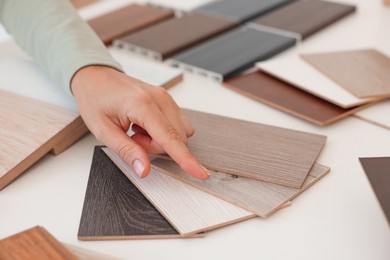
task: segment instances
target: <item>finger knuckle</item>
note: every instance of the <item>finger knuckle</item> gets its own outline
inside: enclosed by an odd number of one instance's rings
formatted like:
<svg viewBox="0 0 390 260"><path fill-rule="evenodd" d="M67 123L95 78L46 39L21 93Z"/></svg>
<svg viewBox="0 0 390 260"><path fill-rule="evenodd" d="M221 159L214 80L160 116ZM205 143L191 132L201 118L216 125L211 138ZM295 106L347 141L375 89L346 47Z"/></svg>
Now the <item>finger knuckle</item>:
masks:
<svg viewBox="0 0 390 260"><path fill-rule="evenodd" d="M128 161L131 156L135 153L137 149L134 145L126 144L127 145L122 145L117 148L116 151L117 153L123 161Z"/></svg>
<svg viewBox="0 0 390 260"><path fill-rule="evenodd" d="M169 140L176 141L181 141L181 137L178 131L172 126L168 126L166 130L166 134L167 134Z"/></svg>

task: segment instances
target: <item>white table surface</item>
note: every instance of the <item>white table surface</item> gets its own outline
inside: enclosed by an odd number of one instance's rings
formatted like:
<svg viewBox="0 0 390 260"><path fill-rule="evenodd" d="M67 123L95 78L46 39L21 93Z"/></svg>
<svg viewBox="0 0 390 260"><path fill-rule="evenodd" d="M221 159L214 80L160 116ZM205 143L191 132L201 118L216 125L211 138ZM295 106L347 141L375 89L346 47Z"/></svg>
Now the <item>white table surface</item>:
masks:
<svg viewBox="0 0 390 260"><path fill-rule="evenodd" d="M247 120L327 135L328 141L318 161L332 168L331 173L310 189L293 201L291 206L278 212L266 219L257 218L229 226L209 233L202 239L183 239L85 242L76 240L94 146L99 144L92 135L88 135L59 156L47 155L16 181L0 192L0 239L36 225L42 225L63 242L83 247L128 259L333 259L390 259L390 228L357 158L369 156L390 156L390 131L352 117L327 127L318 127L240 95L210 80L197 76L186 74L184 82L174 87L169 91L180 105L184 107ZM299 46L281 55L293 55L307 51L316 51L372 47L378 48L390 55L390 8L385 8L379 0L350 0L359 6L358 12L308 39Z"/></svg>

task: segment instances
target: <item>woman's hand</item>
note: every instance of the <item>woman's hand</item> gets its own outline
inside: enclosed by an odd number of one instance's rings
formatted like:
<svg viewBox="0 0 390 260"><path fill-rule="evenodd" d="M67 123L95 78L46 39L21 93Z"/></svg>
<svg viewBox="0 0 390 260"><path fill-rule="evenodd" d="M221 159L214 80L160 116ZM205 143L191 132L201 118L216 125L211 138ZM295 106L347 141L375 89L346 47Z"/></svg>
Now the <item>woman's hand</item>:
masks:
<svg viewBox="0 0 390 260"><path fill-rule="evenodd" d="M82 118L95 137L114 151L141 177L147 176L150 170L150 163L147 154L167 153L189 174L200 179L207 179L209 175L208 171L203 167L189 151L187 147L187 138L194 134L194 130L188 119L164 88L152 86L137 80L107 66L88 66L79 70L72 79L71 87L80 111ZM126 134L132 122L135 135L130 137Z"/></svg>

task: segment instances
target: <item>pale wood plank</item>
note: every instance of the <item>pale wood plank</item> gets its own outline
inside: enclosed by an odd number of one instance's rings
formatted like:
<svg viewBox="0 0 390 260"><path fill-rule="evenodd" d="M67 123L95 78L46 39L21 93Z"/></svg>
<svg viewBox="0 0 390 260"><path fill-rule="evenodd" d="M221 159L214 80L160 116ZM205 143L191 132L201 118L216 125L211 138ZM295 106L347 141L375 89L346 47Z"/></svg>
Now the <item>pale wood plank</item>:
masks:
<svg viewBox="0 0 390 260"><path fill-rule="evenodd" d="M266 217L270 215L311 186L329 172L330 168L317 164L314 165L304 183L303 187L300 189L293 188L242 177L232 175L221 172L210 171L211 177L207 180L202 180L196 179L185 173L174 161L157 158L152 161L153 167L164 173L181 181L227 201L231 203L254 213L262 217Z"/></svg>
<svg viewBox="0 0 390 260"><path fill-rule="evenodd" d="M238 207L177 180L152 168L148 177L141 179L111 150L107 148L102 148L106 153L122 171L140 190L150 201L167 219L175 228L179 233L185 236L217 228L243 220L254 217L254 214Z"/></svg>
<svg viewBox="0 0 390 260"><path fill-rule="evenodd" d="M360 111L355 114L355 116L359 118L369 122L385 128L390 130L390 101L386 100Z"/></svg>
<svg viewBox="0 0 390 260"><path fill-rule="evenodd" d="M300 188L323 147L326 140L325 136L318 135L235 119L199 112L188 110L184 110L196 130L195 134L189 139L188 146L190 150L199 161L208 168L213 170L261 180L295 188Z"/></svg>

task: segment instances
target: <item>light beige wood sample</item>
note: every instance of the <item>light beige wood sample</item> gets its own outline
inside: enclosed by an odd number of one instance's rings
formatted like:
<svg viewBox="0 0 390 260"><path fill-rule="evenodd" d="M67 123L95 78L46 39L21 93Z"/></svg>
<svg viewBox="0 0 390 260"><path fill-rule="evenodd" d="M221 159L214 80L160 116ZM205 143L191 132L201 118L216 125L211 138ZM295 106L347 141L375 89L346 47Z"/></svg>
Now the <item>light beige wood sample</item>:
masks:
<svg viewBox="0 0 390 260"><path fill-rule="evenodd" d="M325 136L318 135L271 126L189 110L184 110L196 130L195 134L189 139L188 147L197 159L206 167L213 170L261 180L286 186L297 188L301 188L303 183L324 145L326 140Z"/></svg>
<svg viewBox="0 0 390 260"><path fill-rule="evenodd" d="M284 186L232 175L220 172L210 171L211 177L207 180L201 180L193 178L184 172L174 161L157 158L152 163L155 168L164 173L181 181L227 201L231 203L254 213L261 217L266 217L270 215L311 186L329 172L330 168L317 164L314 165L304 183L301 189L292 188Z"/></svg>
<svg viewBox="0 0 390 260"><path fill-rule="evenodd" d="M360 98L369 97L377 97L390 96L390 58L378 51L373 49L366 49L362 50L311 54L302 55L303 59L334 81L354 95Z"/></svg>
<svg viewBox="0 0 390 260"><path fill-rule="evenodd" d="M52 150L51 151L52 154L57 155L63 152L82 137L89 132L89 130L82 120L82 118L80 117L76 119L81 121L79 127L64 137L60 142L53 146Z"/></svg>
<svg viewBox="0 0 390 260"><path fill-rule="evenodd" d="M72 254L76 256L78 260L118 260L121 258L118 258L108 255L98 252L93 251L79 247L72 245L64 243L62 243Z"/></svg>
<svg viewBox="0 0 390 260"><path fill-rule="evenodd" d="M10 183L21 174L29 167L47 153L67 135L79 127L80 123L77 119L79 118L78 113L74 112L49 104L0 90L0 156L0 190Z"/></svg>
<svg viewBox="0 0 390 260"><path fill-rule="evenodd" d="M390 100L386 100L381 102L380 102L370 107L360 111L355 114L355 116L366 121L390 130Z"/></svg>
<svg viewBox="0 0 390 260"><path fill-rule="evenodd" d="M172 225L181 235L186 236L217 228L256 216L256 215L236 206L175 179L153 168L148 176L142 179L137 176L113 151L106 148L102 148L109 157L134 184L149 200Z"/></svg>
<svg viewBox="0 0 390 260"><path fill-rule="evenodd" d="M74 6L76 8L81 8L96 2L98 0L70 0L70 1Z"/></svg>

